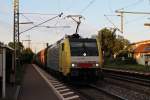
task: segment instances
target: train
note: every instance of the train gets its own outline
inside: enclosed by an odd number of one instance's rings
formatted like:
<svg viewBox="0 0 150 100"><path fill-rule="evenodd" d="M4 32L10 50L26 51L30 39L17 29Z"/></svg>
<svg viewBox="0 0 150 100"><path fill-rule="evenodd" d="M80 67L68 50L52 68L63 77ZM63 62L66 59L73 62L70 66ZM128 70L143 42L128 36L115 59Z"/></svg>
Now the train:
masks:
<svg viewBox="0 0 150 100"><path fill-rule="evenodd" d="M65 79L72 80L77 80L75 79L82 80L91 80L95 81L99 79L103 79L102 68L102 53L100 43L98 38L95 39L91 38L82 38L77 34L72 34L74 35L69 35L44 49L39 52L35 55L34 60L40 67L44 69L54 73L61 77L65 77Z"/></svg>

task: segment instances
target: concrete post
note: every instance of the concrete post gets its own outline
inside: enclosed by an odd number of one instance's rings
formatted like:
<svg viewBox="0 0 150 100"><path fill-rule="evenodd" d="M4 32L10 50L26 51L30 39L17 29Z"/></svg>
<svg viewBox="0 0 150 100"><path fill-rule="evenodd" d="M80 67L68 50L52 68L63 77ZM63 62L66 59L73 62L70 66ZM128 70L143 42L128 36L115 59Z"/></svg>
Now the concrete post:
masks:
<svg viewBox="0 0 150 100"><path fill-rule="evenodd" d="M6 73L5 75L6 71L6 48L3 48L3 64L2 71L3 75L2 76L2 98L4 99L6 96Z"/></svg>

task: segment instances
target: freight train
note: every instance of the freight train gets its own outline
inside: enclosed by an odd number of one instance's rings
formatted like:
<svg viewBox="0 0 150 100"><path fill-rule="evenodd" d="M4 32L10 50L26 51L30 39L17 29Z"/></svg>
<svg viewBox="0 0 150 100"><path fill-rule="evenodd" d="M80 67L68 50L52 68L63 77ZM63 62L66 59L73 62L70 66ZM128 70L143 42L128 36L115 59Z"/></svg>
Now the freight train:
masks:
<svg viewBox="0 0 150 100"><path fill-rule="evenodd" d="M102 54L100 44L98 38L94 39L88 38L82 38L77 34L73 34L75 35L68 36L56 42L55 44L51 45L37 53L37 54L34 59L35 59L35 62L42 67L42 68L60 75L60 76L65 77L70 80L70 79L89 80L96 80L103 77L102 72Z"/></svg>

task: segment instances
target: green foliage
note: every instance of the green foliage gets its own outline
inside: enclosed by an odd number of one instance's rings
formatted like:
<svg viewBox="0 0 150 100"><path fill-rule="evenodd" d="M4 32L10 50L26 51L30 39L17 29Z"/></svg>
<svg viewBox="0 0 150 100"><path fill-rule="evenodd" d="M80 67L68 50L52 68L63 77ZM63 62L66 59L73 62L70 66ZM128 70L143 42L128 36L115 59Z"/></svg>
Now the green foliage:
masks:
<svg viewBox="0 0 150 100"><path fill-rule="evenodd" d="M128 70L142 72L150 72L150 68L147 68L147 67L143 65L133 64L119 64L121 65L115 64L108 64L103 67L105 68L118 69L124 70Z"/></svg>
<svg viewBox="0 0 150 100"><path fill-rule="evenodd" d="M116 54L116 55L122 50L126 49L127 46L128 48L129 42L130 44L129 40L123 38L125 37L118 35L116 37L115 31L117 30L113 29L115 30L112 30L105 28L101 30L98 32L98 37L99 37L102 49L102 50L104 53L104 58L108 58L109 57L113 58L113 55Z"/></svg>
<svg viewBox="0 0 150 100"><path fill-rule="evenodd" d="M114 54L118 54L120 51L125 50L126 50L130 43L129 40L123 38L125 37L118 35L116 39L115 40L115 44L113 50Z"/></svg>
<svg viewBox="0 0 150 100"><path fill-rule="evenodd" d="M24 47L22 43L20 42L18 43L16 43L16 48L20 50L23 50ZM9 46L13 48L14 48L14 42L9 42L8 45Z"/></svg>
<svg viewBox="0 0 150 100"><path fill-rule="evenodd" d="M34 53L33 52L30 48L26 48L26 49L22 51L22 54L21 61L25 63L31 63L31 62L33 58Z"/></svg>
<svg viewBox="0 0 150 100"><path fill-rule="evenodd" d="M21 63L31 63L32 59L34 54L30 48L28 48L24 49L24 47L22 43L20 42L18 43L16 43L16 49L18 54L19 51L20 59ZM9 42L8 45L9 46L13 48L14 48L14 43L13 42Z"/></svg>

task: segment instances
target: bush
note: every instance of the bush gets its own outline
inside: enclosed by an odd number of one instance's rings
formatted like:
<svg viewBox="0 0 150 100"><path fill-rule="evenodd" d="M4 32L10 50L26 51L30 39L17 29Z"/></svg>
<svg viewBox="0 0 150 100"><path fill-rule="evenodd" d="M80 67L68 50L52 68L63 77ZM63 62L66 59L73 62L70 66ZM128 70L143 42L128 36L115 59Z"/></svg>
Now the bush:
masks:
<svg viewBox="0 0 150 100"><path fill-rule="evenodd" d="M129 64L137 64L135 59L133 58L125 57L127 58L121 57L119 57L115 59L111 59L109 58L105 59L104 65L105 64L111 64L114 65L112 64L116 65Z"/></svg>
<svg viewBox="0 0 150 100"><path fill-rule="evenodd" d="M137 64L135 59L133 58L126 58L120 57L115 59L115 64L120 64L118 65L125 64Z"/></svg>

